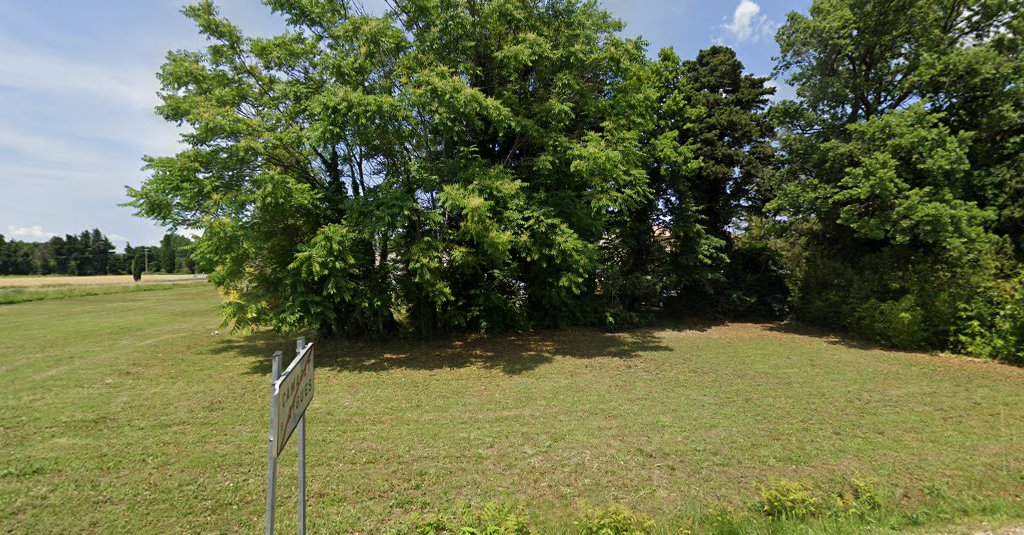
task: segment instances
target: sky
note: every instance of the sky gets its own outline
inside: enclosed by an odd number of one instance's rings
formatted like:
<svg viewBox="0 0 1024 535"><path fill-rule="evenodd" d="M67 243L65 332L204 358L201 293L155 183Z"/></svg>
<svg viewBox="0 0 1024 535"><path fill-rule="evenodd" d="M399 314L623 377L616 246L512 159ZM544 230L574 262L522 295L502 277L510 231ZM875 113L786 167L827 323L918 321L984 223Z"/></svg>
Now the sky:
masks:
<svg viewBox="0 0 1024 535"><path fill-rule="evenodd" d="M125 185L138 186L144 178L142 155L172 155L178 148L178 130L155 116L158 85L155 74L169 49L199 49L205 42L179 11L184 0L91 0L85 3L62 0L0 0L0 233L9 240L42 241L50 237L100 227L120 248L126 243L156 245L166 229L133 215L133 209L118 206L126 201ZM772 36L790 10L807 11L811 0L602 0L605 7L626 23L626 35L645 37L653 56L661 47L674 47L683 59L694 57L698 51L716 43L733 47L750 72L769 76L778 49ZM218 0L222 13L249 33L268 36L283 26L258 0ZM370 11L380 10L384 0L363 0ZM791 96L793 90L777 79L780 96Z"/></svg>

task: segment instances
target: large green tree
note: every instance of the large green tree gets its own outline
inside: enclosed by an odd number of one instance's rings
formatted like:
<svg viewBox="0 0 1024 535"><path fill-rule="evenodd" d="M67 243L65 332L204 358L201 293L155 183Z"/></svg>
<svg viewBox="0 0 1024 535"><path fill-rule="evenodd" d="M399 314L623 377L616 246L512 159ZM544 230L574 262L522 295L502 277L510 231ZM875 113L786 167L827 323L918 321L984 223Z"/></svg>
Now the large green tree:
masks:
<svg viewBox="0 0 1024 535"><path fill-rule="evenodd" d="M694 60L682 60L670 49L663 50L652 67L660 96L656 111L659 141L671 140L697 157L687 165L666 165L672 159L655 155L650 179L655 190L656 224L671 229L665 238L668 249L665 265L671 290L678 292L688 310L707 308L733 312L734 297L746 290L728 277L729 256L735 249L735 239L751 216L757 216L763 203L760 185L774 157L771 141L774 134L773 124L767 112L768 100L775 90L766 83L768 79L748 74L732 49L719 45L700 51Z"/></svg>
<svg viewBox="0 0 1024 535"><path fill-rule="evenodd" d="M285 19L290 30L270 38L247 37L206 1L183 10L213 43L203 51L173 51L159 74L163 86L160 112L167 120L191 126L182 137L188 148L173 156L146 158L152 176L130 194L139 213L170 226L204 229L196 255L217 270L210 278L227 292L226 314L240 326L267 325L282 329L308 327L344 334L381 334L403 326L421 334L466 327L484 329L589 321L600 315L599 250L614 218L635 209L651 197L640 136L651 130L654 93L644 81L646 63L642 42L617 37L622 25L594 4L565 0L534 1L400 0L383 16L370 17L344 1L266 0L266 4Z"/></svg>
<svg viewBox="0 0 1024 535"><path fill-rule="evenodd" d="M778 109L785 132L779 143L786 160L771 206L776 209L799 261L801 311L805 318L848 325L879 340L901 345L964 349L984 353L991 346L997 318L1010 312L1014 287L1010 244L1019 238L1019 196L1022 180L1019 146L1022 130L1021 2L998 0L901 0L886 2L815 0L808 15L792 13L777 35L780 45L779 72L787 73L801 100L783 105Z"/></svg>
<svg viewBox="0 0 1024 535"><path fill-rule="evenodd" d="M1021 149L1024 142L1024 4L1018 0L898 0L887 2L859 2L851 0L815 0L808 15L792 12L777 34L781 51L777 71L788 74L800 98L800 107L787 110L787 126L800 135L802 146L789 148L802 156L791 161L803 175L819 164L812 154L823 141L849 139L852 132L845 127L888 113L901 112L918 102L954 134L971 133L963 141L970 167L962 193L964 199L996 211L994 230L1014 241L1019 255L1024 255L1024 160Z"/></svg>

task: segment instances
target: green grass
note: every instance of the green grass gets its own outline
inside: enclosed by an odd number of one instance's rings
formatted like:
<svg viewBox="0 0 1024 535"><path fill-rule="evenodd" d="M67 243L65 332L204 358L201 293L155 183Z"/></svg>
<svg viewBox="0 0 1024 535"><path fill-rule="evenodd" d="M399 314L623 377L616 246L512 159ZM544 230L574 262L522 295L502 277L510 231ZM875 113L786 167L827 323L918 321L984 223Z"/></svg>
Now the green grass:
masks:
<svg viewBox="0 0 1024 535"><path fill-rule="evenodd" d="M176 285L206 285L206 282L182 282L180 283L145 283L129 285L107 285L103 286L97 285L72 286L38 287L14 288L0 288L0 305L6 305L37 301L58 299L149 291L167 290Z"/></svg>
<svg viewBox="0 0 1024 535"><path fill-rule="evenodd" d="M308 412L310 526L313 533L375 533L408 523L413 513L443 513L492 501L521 505L539 533L569 532L588 506L622 505L651 517L666 534L684 527L720 532L863 532L979 521L1024 523L1024 370L971 359L876 350L812 332L767 325L742 324L639 331L617 335L580 330L426 342L399 341L318 345L316 396ZM128 293L0 306L0 527L14 533L253 533L261 530L265 487L269 355L295 346L293 340L267 335L218 335L217 293L208 286L184 286L168 291ZM769 522L748 511L763 487L781 479L804 482L823 498L857 476L876 480L889 509L862 521L825 516L809 522ZM278 516L282 533L295 530L295 452L291 444L281 460Z"/></svg>

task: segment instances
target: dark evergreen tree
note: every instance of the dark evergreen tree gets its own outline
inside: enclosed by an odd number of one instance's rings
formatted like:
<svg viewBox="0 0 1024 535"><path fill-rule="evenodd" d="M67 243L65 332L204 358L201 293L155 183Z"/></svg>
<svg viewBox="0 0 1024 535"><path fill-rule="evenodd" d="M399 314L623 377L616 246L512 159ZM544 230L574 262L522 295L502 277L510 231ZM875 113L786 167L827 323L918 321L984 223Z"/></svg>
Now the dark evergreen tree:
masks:
<svg viewBox="0 0 1024 535"><path fill-rule="evenodd" d="M115 248L108 238L98 228L91 231L88 253L92 274L100 275L109 273Z"/></svg>
<svg viewBox="0 0 1024 535"><path fill-rule="evenodd" d="M670 49L663 50L651 68L657 95L655 130L650 134L649 149L652 153L648 174L653 194L641 219L634 216L632 232L622 234L632 252L630 267L618 271L616 277L635 272L645 276L633 283L639 289L641 280L656 280L678 300L676 305L690 311L724 310L732 300L725 275L733 235L762 203L756 194L765 166L771 162L773 127L767 113L768 98L774 91L765 78L743 73L743 66L730 48L717 46L700 52L695 60L683 61Z"/></svg>
<svg viewBox="0 0 1024 535"><path fill-rule="evenodd" d="M162 269L168 273L174 273L176 266L176 257L178 244L173 233L168 233L162 238L160 246L158 250L158 255Z"/></svg>
<svg viewBox="0 0 1024 535"><path fill-rule="evenodd" d="M144 269L142 253L141 249L136 249L132 260L131 267L131 273L134 279L137 283L142 278L142 274Z"/></svg>
<svg viewBox="0 0 1024 535"><path fill-rule="evenodd" d="M9 248L4 236L0 233L0 275L11 274L10 255Z"/></svg>
<svg viewBox="0 0 1024 535"><path fill-rule="evenodd" d="M725 241L743 225L743 220L751 213L757 214L763 199L758 188L766 167L771 163L774 154L771 144L774 134L774 125L767 112L770 97L775 91L766 78L744 73L744 67L730 47L716 46L699 52L696 59L682 62L681 76L677 86L669 89L686 100L689 117L671 117L673 123L689 123L677 133L692 146L700 157L700 163L689 179L690 189L710 234ZM673 57L662 55L662 61L674 61Z"/></svg>

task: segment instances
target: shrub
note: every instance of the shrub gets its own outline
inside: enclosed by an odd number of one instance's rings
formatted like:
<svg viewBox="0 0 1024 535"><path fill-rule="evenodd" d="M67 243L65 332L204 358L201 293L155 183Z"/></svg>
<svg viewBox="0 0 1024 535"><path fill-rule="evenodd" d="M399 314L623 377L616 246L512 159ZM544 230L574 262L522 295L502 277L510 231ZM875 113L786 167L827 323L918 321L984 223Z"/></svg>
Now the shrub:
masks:
<svg viewBox="0 0 1024 535"><path fill-rule="evenodd" d="M858 477L849 479L846 488L837 493L833 494L833 514L841 516L865 516L868 512L880 509L881 499L873 481Z"/></svg>
<svg viewBox="0 0 1024 535"><path fill-rule="evenodd" d="M581 535L646 535L653 532L655 525L653 521L644 514L632 511L624 506L614 505L603 509L591 509L587 511L582 519L577 523Z"/></svg>
<svg viewBox="0 0 1024 535"><path fill-rule="evenodd" d="M723 299L727 300L721 307L723 311L736 316L752 316L771 319L785 318L789 311L790 292L787 281L788 275L779 253L767 245L756 243L740 243L728 253L729 262L725 271L727 286Z"/></svg>
<svg viewBox="0 0 1024 535"><path fill-rule="evenodd" d="M995 319L994 328L990 331L991 338L984 356L1003 361L1020 366L1024 365L1024 275L1015 281L1016 288L1000 309Z"/></svg>
<svg viewBox="0 0 1024 535"><path fill-rule="evenodd" d="M996 320L996 326L995 333L997 341L991 353L992 357L1017 365L1024 365L1024 276L1018 279L1016 292L1012 299L1002 310Z"/></svg>
<svg viewBox="0 0 1024 535"><path fill-rule="evenodd" d="M411 526L391 530L392 535L414 534L419 535L529 535L533 533L529 526L526 514L519 508L511 507L492 502L480 508L465 506L457 518L443 515L415 516Z"/></svg>
<svg viewBox="0 0 1024 535"><path fill-rule="evenodd" d="M774 519L798 520L814 516L818 511L818 500L807 486L798 482L779 481L770 487L761 489L759 501L755 503L755 508L765 516Z"/></svg>
<svg viewBox="0 0 1024 535"><path fill-rule="evenodd" d="M876 341L885 344L903 348L922 348L928 343L929 338L924 319L924 312L917 304L914 296L908 295L898 300L881 302L875 299L870 299L859 307L854 319L856 330Z"/></svg>
<svg viewBox="0 0 1024 535"><path fill-rule="evenodd" d="M963 307L964 327L958 335L958 348L966 353L992 358L1018 365L1024 365L1024 275L1006 284L997 286L981 311L974 307Z"/></svg>
<svg viewBox="0 0 1024 535"><path fill-rule="evenodd" d="M468 508L464 510L463 521L464 525L460 531L460 535L528 535L533 533L528 524L527 516L522 509L505 506L495 502L491 502L479 510Z"/></svg>
<svg viewBox="0 0 1024 535"><path fill-rule="evenodd" d="M750 532L749 520L748 515L739 515L730 507L726 506L722 506L708 512L704 520L705 526L700 532L712 533L716 535L744 535Z"/></svg>

